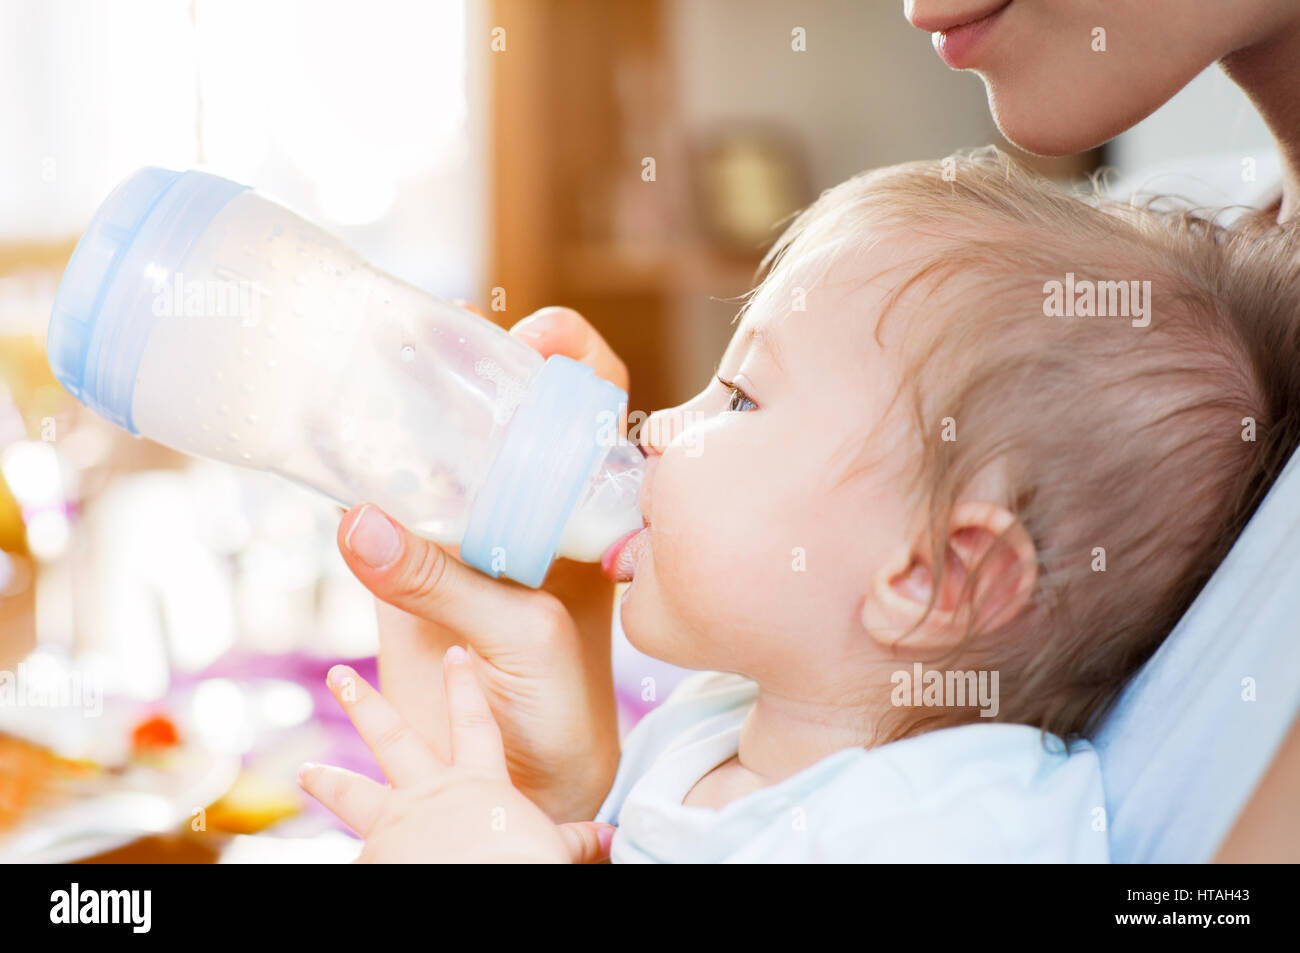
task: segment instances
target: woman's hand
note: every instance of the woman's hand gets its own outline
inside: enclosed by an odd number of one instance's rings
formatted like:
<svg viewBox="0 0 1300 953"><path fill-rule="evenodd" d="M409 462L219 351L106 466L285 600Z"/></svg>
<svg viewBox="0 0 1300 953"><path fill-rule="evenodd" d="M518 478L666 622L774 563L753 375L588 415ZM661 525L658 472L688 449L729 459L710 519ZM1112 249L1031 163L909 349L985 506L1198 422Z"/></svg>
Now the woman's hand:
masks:
<svg viewBox="0 0 1300 953"><path fill-rule="evenodd" d="M510 784L500 731L463 649L455 646L446 653L444 668L450 748L444 756L431 750L391 704L347 666L334 666L326 682L391 782L391 788L341 768L307 764L299 771L300 783L313 796L366 839L359 861L384 863L427 862L586 863L607 859L614 830L610 825L587 822L557 825Z"/></svg>
<svg viewBox="0 0 1300 953"><path fill-rule="evenodd" d="M591 819L611 786L620 754L610 661L610 629L614 587L595 566L557 560L541 592L494 580L468 567L436 545L403 529L370 504L348 511L338 530L339 549L354 574L376 595L380 637L379 674L384 693L438 755L448 754L447 717L442 685L442 656L452 644L466 644L503 736L507 761L515 786L558 822ZM627 388L627 370L595 331L576 311L550 307L522 321L511 331L545 356L558 353L582 361L620 387Z"/></svg>

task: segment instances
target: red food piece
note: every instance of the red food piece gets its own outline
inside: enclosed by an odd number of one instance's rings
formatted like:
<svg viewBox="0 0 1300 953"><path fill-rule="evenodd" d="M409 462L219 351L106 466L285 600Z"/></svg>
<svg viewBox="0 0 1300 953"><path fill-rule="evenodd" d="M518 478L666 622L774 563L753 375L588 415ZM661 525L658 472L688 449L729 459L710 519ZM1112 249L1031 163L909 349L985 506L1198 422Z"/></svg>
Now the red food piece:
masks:
<svg viewBox="0 0 1300 953"><path fill-rule="evenodd" d="M164 714L159 713L146 718L135 727L132 733L132 746L138 752L171 747L179 744L179 735L173 722Z"/></svg>

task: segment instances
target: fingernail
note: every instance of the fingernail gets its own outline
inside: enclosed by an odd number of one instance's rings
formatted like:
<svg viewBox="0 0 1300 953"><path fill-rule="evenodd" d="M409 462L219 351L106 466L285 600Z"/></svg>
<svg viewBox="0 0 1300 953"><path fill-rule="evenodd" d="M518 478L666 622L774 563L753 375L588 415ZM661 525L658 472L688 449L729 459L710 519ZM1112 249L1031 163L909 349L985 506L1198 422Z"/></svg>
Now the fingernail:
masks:
<svg viewBox="0 0 1300 953"><path fill-rule="evenodd" d="M554 309L544 308L523 319L511 329L511 334L532 338L540 338L554 326Z"/></svg>
<svg viewBox="0 0 1300 953"><path fill-rule="evenodd" d="M447 651L444 658L444 664L462 664L468 661L468 656L464 648L458 645L452 645Z"/></svg>
<svg viewBox="0 0 1300 953"><path fill-rule="evenodd" d="M303 783L306 777L316 766L314 762L303 762L299 767L297 776L300 784Z"/></svg>
<svg viewBox="0 0 1300 953"><path fill-rule="evenodd" d="M611 849L612 841L614 837L616 830L613 826L604 826L598 832L598 840L602 852L608 854Z"/></svg>
<svg viewBox="0 0 1300 953"><path fill-rule="evenodd" d="M332 667L327 674L327 682L332 688L339 689L345 686L354 673L348 666L340 664Z"/></svg>
<svg viewBox="0 0 1300 953"><path fill-rule="evenodd" d="M345 546L371 568L382 568L395 561L401 551L402 541L397 529L384 515L370 504L364 504L360 513L345 537Z"/></svg>

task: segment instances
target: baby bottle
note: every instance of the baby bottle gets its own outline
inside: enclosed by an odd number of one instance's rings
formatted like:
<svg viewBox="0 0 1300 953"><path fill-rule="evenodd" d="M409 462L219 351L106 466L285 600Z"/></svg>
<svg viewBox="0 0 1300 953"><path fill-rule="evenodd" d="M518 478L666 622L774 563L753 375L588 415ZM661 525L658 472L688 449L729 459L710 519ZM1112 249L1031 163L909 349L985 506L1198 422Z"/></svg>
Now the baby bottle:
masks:
<svg viewBox="0 0 1300 953"><path fill-rule="evenodd" d="M462 559L483 572L537 587L555 556L597 561L614 542L643 526L638 503L643 454L619 436L618 421L627 395L581 364L558 355L547 360L490 322L406 284L371 266L333 236L244 186L210 174L146 168L122 182L99 208L66 268L54 304L47 344L50 365L63 386L85 405L128 431L182 451L274 473L318 491L344 506L371 500L419 534L444 544L459 544Z"/></svg>

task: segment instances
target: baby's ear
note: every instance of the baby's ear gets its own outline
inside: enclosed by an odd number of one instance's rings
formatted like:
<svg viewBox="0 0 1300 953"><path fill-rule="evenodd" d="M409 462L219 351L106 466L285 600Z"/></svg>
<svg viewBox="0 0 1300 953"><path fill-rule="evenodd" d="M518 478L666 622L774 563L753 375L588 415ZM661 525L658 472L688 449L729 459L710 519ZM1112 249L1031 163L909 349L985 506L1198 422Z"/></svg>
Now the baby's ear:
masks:
<svg viewBox="0 0 1300 953"><path fill-rule="evenodd" d="M892 648L904 635L903 648L925 652L941 652L954 646L966 633L974 619L977 629L988 631L1008 623L1026 607L1037 581L1037 554L1033 541L1018 519L1005 508L993 504L968 502L956 505L951 514L942 573L938 572L928 545L906 544L878 570L863 605L862 624L879 643Z"/></svg>

